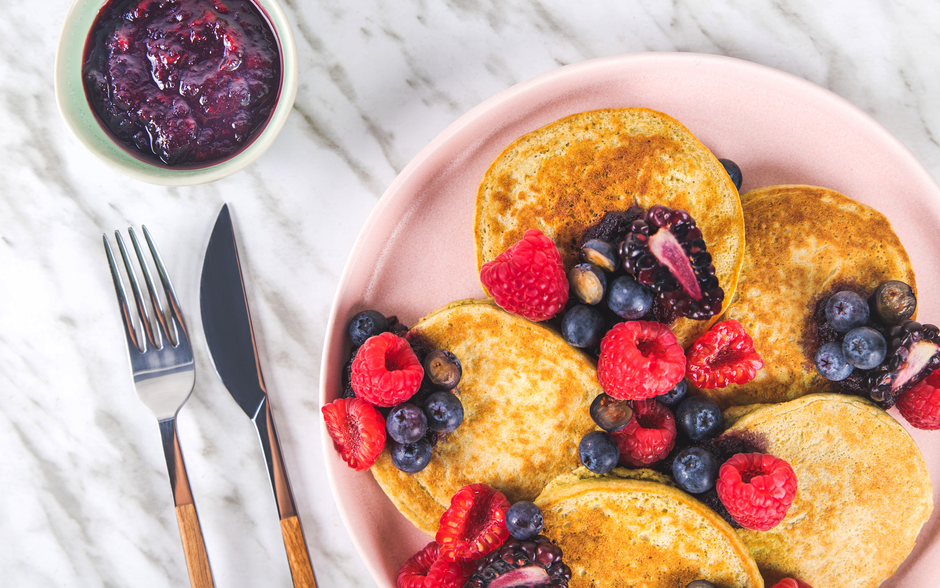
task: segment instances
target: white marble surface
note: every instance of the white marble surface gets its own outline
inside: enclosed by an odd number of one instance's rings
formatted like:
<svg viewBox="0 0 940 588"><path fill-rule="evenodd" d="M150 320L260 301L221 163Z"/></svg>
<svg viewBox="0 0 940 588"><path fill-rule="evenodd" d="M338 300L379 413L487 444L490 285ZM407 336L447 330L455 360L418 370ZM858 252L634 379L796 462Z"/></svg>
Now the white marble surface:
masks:
<svg viewBox="0 0 940 588"><path fill-rule="evenodd" d="M193 333L199 367L194 394L180 414L180 435L218 587L290 586L290 579L274 505L253 428L211 371L198 314L198 276L209 231L223 201L232 205L265 373L313 562L322 587L374 585L339 518L320 465L318 382L326 321L338 280L359 230L387 186L418 151L467 110L512 85L558 67L598 57L649 51L720 53L784 70L834 91L869 113L904 143L936 179L940 181L940 4L933 0L816 2L807 0L605 1L506 0L390 1L284 0L300 53L300 85L294 110L277 142L258 162L230 178L203 186L169 189L133 182L102 165L72 138L55 108L52 79L54 51L69 0L0 0L0 395L0 538L0 585L38 588L58 586L156 587L188 585L156 423L136 397L130 380L119 318L101 244L101 233L146 223L163 251Z"/></svg>

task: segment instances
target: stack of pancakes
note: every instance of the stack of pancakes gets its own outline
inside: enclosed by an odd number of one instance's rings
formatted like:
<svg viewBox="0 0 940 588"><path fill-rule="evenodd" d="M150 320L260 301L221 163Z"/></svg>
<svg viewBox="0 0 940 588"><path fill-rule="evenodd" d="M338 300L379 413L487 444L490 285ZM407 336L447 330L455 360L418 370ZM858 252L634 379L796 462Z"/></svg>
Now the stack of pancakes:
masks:
<svg viewBox="0 0 940 588"><path fill-rule="evenodd" d="M497 158L480 184L475 221L479 265L494 258L530 228L538 228L557 243L568 268L575 262L579 236L608 211L660 204L689 211L701 228L726 295L724 315L705 322L682 319L672 326L683 346L688 346L715 321L734 317L752 336L765 366L752 383L706 392L725 406L731 434L741 435L793 465L799 481L797 498L783 522L769 532L735 531L709 508L648 470L596 476L579 467L577 445L583 434L596 429L589 415L589 404L600 391L593 359L566 344L553 329L506 313L488 301L465 301L434 311L413 328L433 346L453 352L463 363L464 377L457 391L465 407L465 423L438 443L429 467L415 475L398 472L385 451L371 471L397 508L419 528L432 536L451 496L466 483L483 482L504 493L510 501L535 500L545 513L545 533L561 547L573 572L572 587L631 586L682 588L693 579L708 579L720 586L762 587L790 575L815 586L877 586L903 562L932 509L932 487L921 452L893 418L863 399L833 394L812 394L835 389L814 370L814 313L820 301L840 288L869 293L883 280L902 280L916 288L908 256L885 216L836 192L808 186L779 186L759 189L739 197L721 163L677 121L653 110L634 108L588 112L570 116L519 138Z"/></svg>

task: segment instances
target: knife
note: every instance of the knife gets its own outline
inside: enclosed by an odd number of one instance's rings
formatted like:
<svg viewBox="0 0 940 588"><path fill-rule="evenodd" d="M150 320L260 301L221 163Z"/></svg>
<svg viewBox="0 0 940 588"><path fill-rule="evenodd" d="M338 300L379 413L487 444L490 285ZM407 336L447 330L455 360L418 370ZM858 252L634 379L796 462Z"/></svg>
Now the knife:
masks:
<svg viewBox="0 0 940 588"><path fill-rule="evenodd" d="M229 208L227 204L222 208L210 237L202 269L200 292L201 315L210 355L216 371L236 402L249 417L257 430L280 518L281 527L294 587L299 588L317 588L307 548L282 457L270 404L268 400L252 326Z"/></svg>

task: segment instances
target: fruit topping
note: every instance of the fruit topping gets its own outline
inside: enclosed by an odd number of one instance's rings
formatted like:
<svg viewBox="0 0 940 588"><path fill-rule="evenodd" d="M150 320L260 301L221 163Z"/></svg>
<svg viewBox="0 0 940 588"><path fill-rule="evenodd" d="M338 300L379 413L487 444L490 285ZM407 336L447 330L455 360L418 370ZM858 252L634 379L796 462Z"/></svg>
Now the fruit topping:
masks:
<svg viewBox="0 0 940 588"><path fill-rule="evenodd" d="M537 535L528 541L511 538L499 549L491 553L479 561L476 570L469 576L464 588L556 588L567 587L571 576L571 570L562 562L562 549L552 544L544 535Z"/></svg>
<svg viewBox="0 0 940 588"><path fill-rule="evenodd" d="M792 578L785 578L770 588L812 588L810 585L800 580Z"/></svg>
<svg viewBox="0 0 940 588"><path fill-rule="evenodd" d="M883 283L878 286L873 295L873 305L880 320L889 325L897 324L901 321L912 317L916 308L916 298L910 286L902 281L892 280Z"/></svg>
<svg viewBox="0 0 940 588"><path fill-rule="evenodd" d="M797 488L797 478L791 466L786 461L767 454L750 453L734 455L720 467L716 488L719 498L735 521L744 527L752 530L765 531L774 527L782 521L795 497Z"/></svg>
<svg viewBox="0 0 940 588"><path fill-rule="evenodd" d="M554 243L538 230L529 228L524 234L523 238L491 261L483 264L480 274L482 284L500 307L509 312L536 321L542 321L552 317L563 308L568 298L568 283L560 253Z"/></svg>
<svg viewBox="0 0 940 588"><path fill-rule="evenodd" d="M725 169L732 181L736 189L740 191L743 179L743 175L741 169L734 161L727 159L719 159L719 161Z"/></svg>
<svg viewBox="0 0 940 588"><path fill-rule="evenodd" d="M462 588L466 580L474 568L471 564L460 562L450 562L440 558L440 546L434 540L405 562L400 569L397 579L397 588Z"/></svg>
<svg viewBox="0 0 940 588"><path fill-rule="evenodd" d="M571 290L579 300L585 304L592 305L598 304L604 297L607 287L607 282L606 277L602 269L595 265L588 263L582 263L574 266L568 273L568 279Z"/></svg>
<svg viewBox="0 0 940 588"><path fill-rule="evenodd" d="M581 246L579 254L581 260L599 267L606 272L614 272L618 265L619 260L614 247L611 243L600 239L590 239Z"/></svg>
<svg viewBox="0 0 940 588"><path fill-rule="evenodd" d="M625 211L607 211L600 221L589 227L582 233L580 242L585 244L596 239L612 244L617 244L621 242L629 231L633 222L643 217L644 212L642 208L635 206ZM615 257L617 254L617 248L614 249Z"/></svg>
<svg viewBox="0 0 940 588"><path fill-rule="evenodd" d="M585 435L579 443L578 450L580 459L586 468L594 473L603 474L607 473L617 466L620 458L620 449L616 440L608 433L601 431L594 431Z"/></svg>
<svg viewBox="0 0 940 588"><path fill-rule="evenodd" d="M442 514L435 540L441 545L441 557L449 561L478 559L496 549L505 541L509 534L505 524L505 515L510 505L503 494L486 485L477 483L465 486L452 496L450 507Z"/></svg>
<svg viewBox="0 0 940 588"><path fill-rule="evenodd" d="M940 430L940 371L934 371L925 379L901 394L898 398L896 406L903 417L915 428L926 430Z"/></svg>
<svg viewBox="0 0 940 588"><path fill-rule="evenodd" d="M567 311L562 319L560 330L563 338L572 346L580 348L593 348L599 343L604 335L607 326L602 315L593 307L582 305L577 305L572 307Z"/></svg>
<svg viewBox="0 0 940 588"><path fill-rule="evenodd" d="M718 474L719 465L715 457L705 449L693 446L681 450L676 456L672 464L672 475L677 484L685 491L694 494L699 494L710 490L715 484Z"/></svg>
<svg viewBox="0 0 940 588"><path fill-rule="evenodd" d="M407 402L394 406L386 416L386 429L389 437L400 443L413 443L426 435L428 428L428 423L424 412L419 407Z"/></svg>
<svg viewBox="0 0 940 588"><path fill-rule="evenodd" d="M354 347L359 347L368 339L389 330L389 321L383 314L375 310L365 310L355 315L349 322L348 327L348 331Z"/></svg>
<svg viewBox="0 0 940 588"><path fill-rule="evenodd" d="M457 357L451 352L444 350L433 350L428 353L423 361L424 373L434 388L438 390L451 390L457 386L462 376L462 367Z"/></svg>
<svg viewBox="0 0 940 588"><path fill-rule="evenodd" d="M634 419L624 428L611 434L620 448L620 464L635 467L645 467L661 460L674 448L676 437L676 426L674 417L668 408L654 400L636 400L634 404Z"/></svg>
<svg viewBox="0 0 940 588"><path fill-rule="evenodd" d="M825 308L826 319L830 326L838 333L846 333L857 327L865 325L868 321L870 313L868 302L855 292L847 290L837 292L828 299Z"/></svg>
<svg viewBox="0 0 940 588"><path fill-rule="evenodd" d="M717 586L711 582L706 580L699 579L694 581L687 584L685 588L717 588Z"/></svg>
<svg viewBox="0 0 940 588"><path fill-rule="evenodd" d="M623 428L632 420L633 410L629 401L621 399L616 399L605 393L601 393L595 397L590 407L590 414L593 421L602 429L609 432L617 431Z"/></svg>
<svg viewBox="0 0 940 588"><path fill-rule="evenodd" d="M825 378L831 381L841 381L846 379L853 371L853 367L846 359L843 353L843 346L841 342L836 341L832 341L821 346L815 355L815 364L818 372Z"/></svg>
<svg viewBox="0 0 940 588"><path fill-rule="evenodd" d="M732 384L744 384L751 381L763 366L763 361L755 349L753 341L740 323L733 319L717 323L691 346L688 352L687 376L698 389L709 389L722 388Z"/></svg>
<svg viewBox="0 0 940 588"><path fill-rule="evenodd" d="M400 403L411 397L419 389L424 373L424 369L408 342L402 337L387 332L368 338L360 348L352 365L351 384L357 397L377 406L389 407Z"/></svg>
<svg viewBox="0 0 940 588"><path fill-rule="evenodd" d="M721 410L717 402L710 398L703 396L690 396L677 407L675 416L679 430L687 436L690 440L698 442L716 437L723 429L723 418Z"/></svg>
<svg viewBox="0 0 940 588"><path fill-rule="evenodd" d="M389 441L389 448L391 460L398 470L408 473L415 473L422 470L429 464L433 454L431 442L427 437L423 437L412 443L403 443L393 440Z"/></svg>
<svg viewBox="0 0 940 588"><path fill-rule="evenodd" d="M521 501L512 505L508 510L506 514L506 526L511 536L519 540L527 540L532 538L539 534L543 527L543 516L541 510L534 503L527 501Z"/></svg>
<svg viewBox="0 0 940 588"><path fill-rule="evenodd" d="M673 333L664 324L648 321L630 321L616 324L603 338L597 368L598 380L605 392L615 398L626 399L643 399L655 397L672 389L682 378L685 372L685 356Z"/></svg>
<svg viewBox="0 0 940 588"><path fill-rule="evenodd" d="M899 395L928 376L940 363L940 331L933 325L920 323L907 319L887 330L886 335L889 350L883 363L871 371L868 381L868 387L871 398L877 402L893 405Z"/></svg>
<svg viewBox="0 0 940 588"><path fill-rule="evenodd" d="M423 406L428 424L428 428L432 431L440 433L448 433L457 429L464 419L464 410L460 399L454 394L448 391L440 391L430 395L424 402Z"/></svg>
<svg viewBox="0 0 940 588"><path fill-rule="evenodd" d="M609 309L622 318L628 320L634 320L639 319L649 313L652 307L654 299L653 292L646 286L638 282L631 276L620 276L613 280L609 288L607 303Z"/></svg>
<svg viewBox="0 0 940 588"><path fill-rule="evenodd" d="M329 433L336 449L347 464L358 472L371 467L385 446L386 438L385 424L381 415L371 404L356 398L347 399L339 398L331 403L323 406L321 410Z"/></svg>
<svg viewBox="0 0 940 588"><path fill-rule="evenodd" d="M711 256L708 252L701 231L687 212L657 205L650 208L641 220L634 221L620 248L620 255L625 270L656 292L656 298L667 315L680 315L697 320L705 320L720 312L725 295L717 280Z"/></svg>
<svg viewBox="0 0 940 588"><path fill-rule="evenodd" d="M842 342L844 359L856 368L865 370L875 368L884 361L887 351L887 344L883 335L871 327L857 327L847 332Z"/></svg>
<svg viewBox="0 0 940 588"><path fill-rule="evenodd" d="M682 379L672 389L665 393L655 397L655 400L673 409L686 398L688 388L686 380Z"/></svg>

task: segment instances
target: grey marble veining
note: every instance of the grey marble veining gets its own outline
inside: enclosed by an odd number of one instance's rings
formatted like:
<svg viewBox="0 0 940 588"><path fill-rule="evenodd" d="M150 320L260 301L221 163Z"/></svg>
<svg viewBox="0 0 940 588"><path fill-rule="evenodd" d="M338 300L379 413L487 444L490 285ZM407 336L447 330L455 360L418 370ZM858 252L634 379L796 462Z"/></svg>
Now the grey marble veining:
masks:
<svg viewBox="0 0 940 588"><path fill-rule="evenodd" d="M384 191L413 156L459 116L504 89L558 67L598 57L648 51L684 51L728 55L787 71L836 92L873 116L909 148L934 178L940 180L940 3L934 1L680 0L577 3L551 0L283 1L298 42L301 78L295 107L277 141L259 161L236 175L205 186L165 189L130 180L102 165L71 136L56 110L52 77L55 48L69 0L0 0L0 223L0 444L4 465L0 472L0 585L38 588L67 586L148 587L188 585L156 423L133 393L101 233L147 223L165 258L193 333L199 368L194 395L180 414L180 435L218 587L290 586L290 580L274 505L253 428L212 373L198 318L198 279L203 249L222 202L232 205L266 377L313 562L322 587L374 585L337 514L322 469L317 388L327 316L341 272L360 228Z"/></svg>

